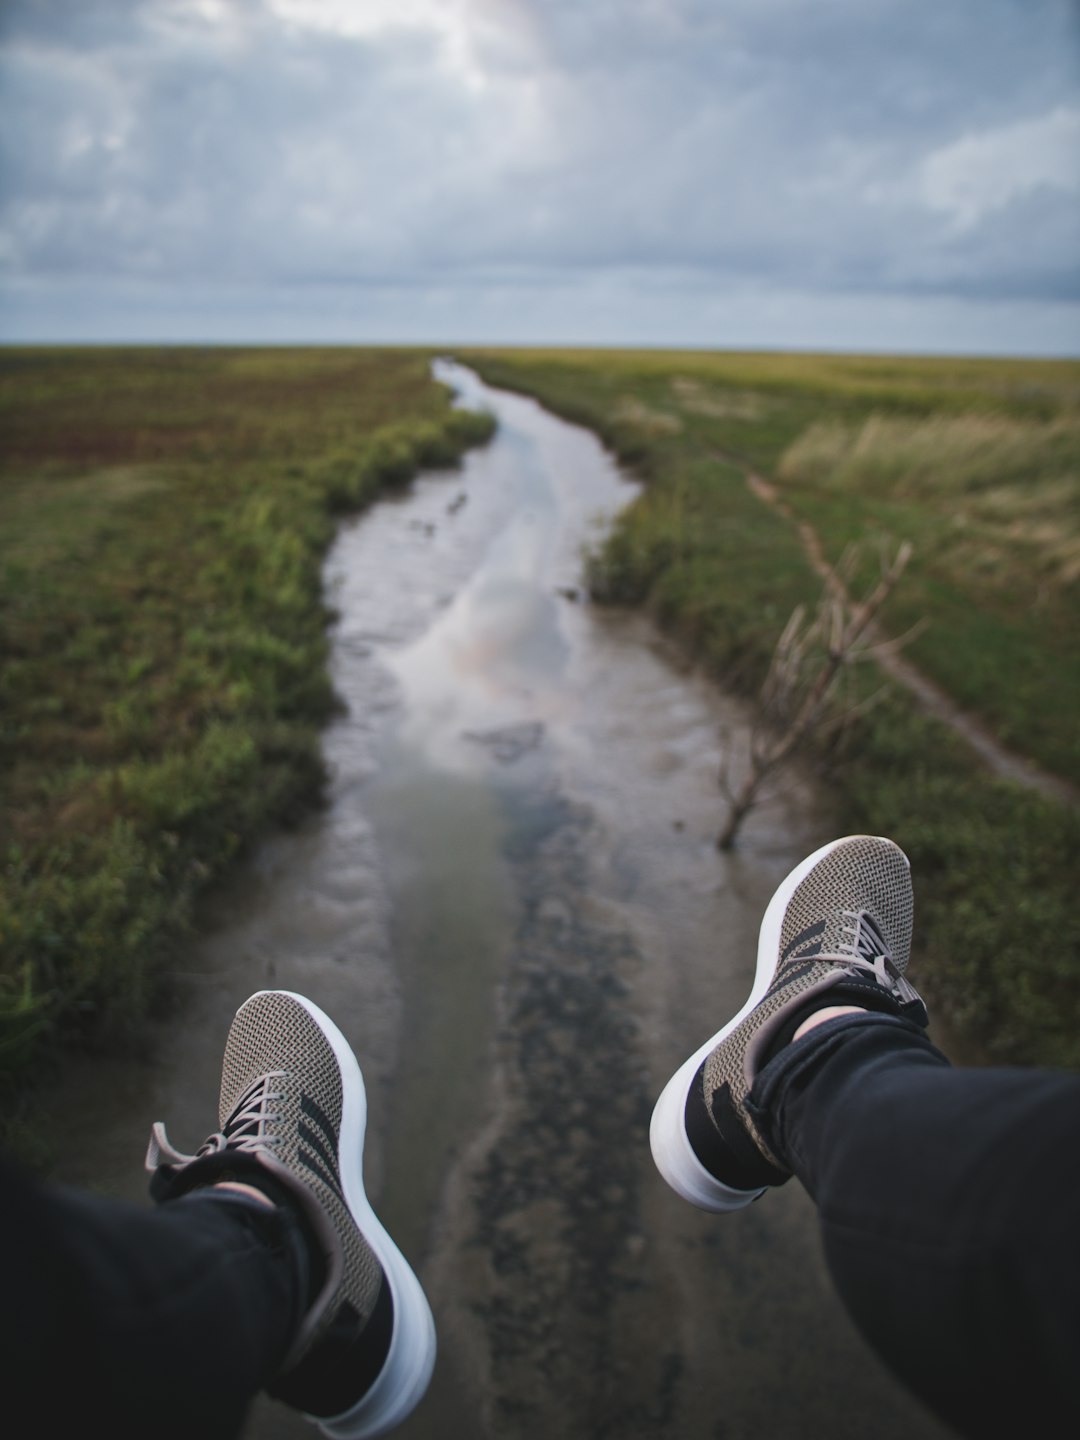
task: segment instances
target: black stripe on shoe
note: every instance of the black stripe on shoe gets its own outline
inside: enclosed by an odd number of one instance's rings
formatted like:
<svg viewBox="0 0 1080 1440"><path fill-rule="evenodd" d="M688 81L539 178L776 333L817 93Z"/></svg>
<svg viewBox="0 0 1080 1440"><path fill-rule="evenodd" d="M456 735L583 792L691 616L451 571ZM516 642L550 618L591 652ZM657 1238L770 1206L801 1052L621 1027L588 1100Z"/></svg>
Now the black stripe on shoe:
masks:
<svg viewBox="0 0 1080 1440"><path fill-rule="evenodd" d="M301 1144L298 1149L297 1160L326 1184L340 1201L345 1204L337 1154L338 1131L317 1103L306 1094L301 1094L300 1107L302 1115L313 1121L318 1130L301 1119L298 1124L298 1133Z"/></svg>
<svg viewBox="0 0 1080 1440"><path fill-rule="evenodd" d="M326 1187L330 1189L337 1199L348 1208L340 1183L336 1176L327 1169L319 1157L301 1147L297 1153L297 1162L319 1178Z"/></svg>
<svg viewBox="0 0 1080 1440"><path fill-rule="evenodd" d="M686 1133L695 1155L704 1168L716 1179L735 1190L750 1191L783 1183L790 1177L766 1160L738 1117L731 1100L729 1087L725 1084L710 1097L711 1104L706 1103L703 1086L704 1061L689 1088L685 1110Z"/></svg>
<svg viewBox="0 0 1080 1440"><path fill-rule="evenodd" d="M338 1128L332 1123L318 1103L305 1093L301 1093L300 1111L315 1123L322 1132L327 1143L335 1154L337 1153L339 1138Z"/></svg>
<svg viewBox="0 0 1080 1440"><path fill-rule="evenodd" d="M357 1404L381 1373L389 1352L395 1324L395 1314L390 1285L384 1274L373 1311L365 1324L347 1301L341 1305L331 1324L308 1355L293 1369L267 1388L272 1396L311 1415L328 1419L343 1414Z"/></svg>
<svg viewBox="0 0 1080 1440"><path fill-rule="evenodd" d="M780 956L780 964L786 963L798 950L797 959L802 960L819 955L822 949L821 941L827 927L827 922L823 920L803 930L790 941Z"/></svg>
<svg viewBox="0 0 1080 1440"><path fill-rule="evenodd" d="M315 1152L315 1156L321 1160L326 1169L334 1178L335 1186L341 1189L340 1174L337 1159L325 1145L317 1132L301 1120L298 1125L298 1134L301 1140Z"/></svg>

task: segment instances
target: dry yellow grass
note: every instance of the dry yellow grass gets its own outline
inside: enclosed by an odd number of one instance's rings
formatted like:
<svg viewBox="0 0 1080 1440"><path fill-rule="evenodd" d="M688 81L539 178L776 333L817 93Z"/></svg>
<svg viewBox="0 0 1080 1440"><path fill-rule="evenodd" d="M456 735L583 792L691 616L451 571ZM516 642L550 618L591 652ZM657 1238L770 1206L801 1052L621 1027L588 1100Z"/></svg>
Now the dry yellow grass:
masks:
<svg viewBox="0 0 1080 1440"><path fill-rule="evenodd" d="M651 438L678 433L682 428L682 422L677 415L650 406L633 396L624 396L618 401L612 416L618 423L630 426L646 437Z"/></svg>
<svg viewBox="0 0 1080 1440"><path fill-rule="evenodd" d="M888 404L899 402L937 408L943 404L969 405L973 399L1041 405L1056 411L1064 407L1080 413L1080 360L947 356L938 357L749 351L628 350L584 348L533 347L499 352L535 369L564 365L610 378L624 377L636 384L654 379L666 384L672 375L688 377L710 387L741 390L826 393L873 404L878 396Z"/></svg>
<svg viewBox="0 0 1080 1440"><path fill-rule="evenodd" d="M672 379L671 388L679 407L692 414L701 415L712 419L752 421L762 418L767 408L766 398L760 393L717 386L710 386L688 376L679 376Z"/></svg>
<svg viewBox="0 0 1080 1440"><path fill-rule="evenodd" d="M1070 417L1049 421L998 414L973 413L912 418L873 414L856 426L834 421L811 425L782 455L776 474L783 484L917 501L934 509L950 526L958 548L956 559L964 568L988 571L1010 554L1038 571L1042 582L1068 588L1080 578L1080 423Z"/></svg>

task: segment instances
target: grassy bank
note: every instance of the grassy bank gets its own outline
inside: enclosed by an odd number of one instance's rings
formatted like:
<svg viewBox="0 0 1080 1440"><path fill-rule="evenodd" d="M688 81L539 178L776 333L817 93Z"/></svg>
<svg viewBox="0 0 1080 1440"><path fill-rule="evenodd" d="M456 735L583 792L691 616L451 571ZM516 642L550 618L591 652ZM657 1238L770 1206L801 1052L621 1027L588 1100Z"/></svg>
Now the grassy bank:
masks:
<svg viewBox="0 0 1080 1440"><path fill-rule="evenodd" d="M317 733L335 705L327 674L326 611L319 570L339 512L356 509L421 466L447 465L491 432L488 419L450 409L447 391L431 382L427 359L399 351L130 349L114 350L0 350L0 402L4 439L0 475L0 856L0 1076L11 1078L42 1043L110 1033L144 1013L171 947L185 931L197 891L271 822L287 821L314 802L323 779Z"/></svg>
<svg viewBox="0 0 1080 1440"><path fill-rule="evenodd" d="M623 517L593 572L598 591L613 600L648 604L727 683L750 693L759 685L778 633L797 602L813 603L820 589L792 525L750 493L734 457L774 480L795 515L812 523L833 561L851 540L877 541L911 539L916 557L882 617L895 632L926 622L907 650L914 662L1009 745L1064 778L1080 782L1080 652L1080 366L1075 363L679 353L473 351L461 355L491 382L529 391L562 415L591 426L647 483L643 496ZM1073 901L1080 826L1076 811L990 778L963 742L894 687L854 728L830 774L838 828L893 834L913 859L919 907L917 977L966 1051L1000 1061L1080 1066L1080 932Z"/></svg>

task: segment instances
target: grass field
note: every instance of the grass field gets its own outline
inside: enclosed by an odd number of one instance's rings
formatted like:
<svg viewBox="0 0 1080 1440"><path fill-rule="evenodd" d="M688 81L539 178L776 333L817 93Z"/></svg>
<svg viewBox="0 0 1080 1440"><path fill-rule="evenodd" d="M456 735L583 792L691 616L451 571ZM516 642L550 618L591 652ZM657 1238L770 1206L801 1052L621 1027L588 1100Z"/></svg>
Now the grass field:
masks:
<svg viewBox="0 0 1080 1440"><path fill-rule="evenodd" d="M727 683L751 693L759 686L777 637L796 603L814 603L820 589L793 526L751 493L736 461L748 463L775 483L797 517L811 522L833 562L851 541L863 541L865 584L878 542L911 540L915 557L881 617L893 634L923 623L906 652L919 667L1009 746L1069 781L1080 782L1080 365L1074 362L655 352L460 351L491 382L531 392L559 413L590 426L647 482L643 497L627 511L592 572L596 590L611 600L648 604ZM891 833L912 857L918 888L918 977L965 1048L986 1058L1080 1066L1080 927L1073 902L1080 826L1076 811L991 778L964 743L894 686L855 727L829 772L840 827Z"/></svg>
<svg viewBox="0 0 1080 1440"><path fill-rule="evenodd" d="M357 508L422 465L452 464L466 445L487 438L490 421L449 408L447 391L431 383L427 358L405 352L322 350L0 350L0 413L4 439L0 473L0 855L0 1075L12 1076L45 1035L65 1043L142 1016L169 947L185 930L195 895L254 835L310 805L323 781L317 733L335 705L326 670L327 640L320 565L339 511Z"/></svg>
<svg viewBox="0 0 1080 1440"><path fill-rule="evenodd" d="M302 812L321 791L318 731L333 709L319 566L336 518L423 465L446 464L487 433L486 421L451 410L418 352L343 350L12 350L0 351L0 647L0 853L0 1076L13 1076L44 1038L66 1043L110 1033L143 1015L199 890L263 829ZM1060 775L1079 781L1077 612L1080 577L1080 365L1065 363L622 352L463 352L490 381L533 392L558 412L592 426L647 483L591 569L595 588L610 600L648 604L726 684L753 692L788 614L820 590L792 525L748 490L739 460L774 480L797 515L812 522L833 559L852 538L912 539L917 555L882 618L896 630L926 619L910 656L1009 743ZM1080 950L1073 895L1080 825L1075 811L990 778L965 744L895 687L849 734L829 773L838 828L892 833L912 856L919 890L917 978L957 1036L981 1057L1080 1066Z"/></svg>

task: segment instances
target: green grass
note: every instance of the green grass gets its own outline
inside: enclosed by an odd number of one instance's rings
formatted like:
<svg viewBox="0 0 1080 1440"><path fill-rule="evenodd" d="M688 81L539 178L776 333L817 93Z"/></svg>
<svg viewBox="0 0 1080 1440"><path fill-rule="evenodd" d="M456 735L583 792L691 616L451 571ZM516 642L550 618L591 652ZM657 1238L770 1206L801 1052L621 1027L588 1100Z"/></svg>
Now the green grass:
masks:
<svg viewBox="0 0 1080 1440"><path fill-rule="evenodd" d="M864 541L864 583L877 540L912 540L916 555L881 618L895 632L926 622L906 653L1008 745L1069 780L1080 781L1076 715L1080 709L1080 506L1080 364L1073 362L591 351L472 351L460 353L491 382L530 392L564 416L592 427L647 484L591 567L594 592L613 601L646 604L681 634L722 681L751 694L760 683L779 632L796 603L814 604L820 589L791 524L750 493L740 470L720 457L741 458L774 481L797 516L811 521L834 561L850 541ZM962 741L893 686L853 728L828 771L838 827L892 834L913 859L918 907L916 976L963 1049L987 1059L1080 1067L1080 928L1073 899L1080 827L1076 811L989 777ZM864 691L881 680L862 675Z"/></svg>
<svg viewBox="0 0 1080 1440"><path fill-rule="evenodd" d="M143 1015L200 889L268 825L296 817L321 794L318 730L333 710L319 565L339 512L356 508L421 465L451 464L464 446L484 438L484 423L450 410L422 355L398 350L9 349L0 353L0 646L0 1074L10 1075L43 1045L108 1034ZM1076 743L1080 366L1071 363L599 351L464 353L493 382L531 391L560 413L593 427L648 483L591 567L594 588L613 600L650 605L726 683L753 692L790 610L819 593L792 526L749 492L732 454L771 476L835 557L850 538L887 534L914 540L917 555L883 617L897 629L928 617L911 657L1014 746L1066 777L1079 778ZM990 779L959 740L895 689L848 736L828 775L839 826L892 833L913 858L919 907L916 976L954 1032L985 1057L1080 1067L1080 947L1072 898L1079 827L1076 812Z"/></svg>
<svg viewBox="0 0 1080 1440"><path fill-rule="evenodd" d="M290 821L318 798L324 778L317 735L336 704L326 669L328 612L321 594L321 562L339 511L355 509L422 466L452 465L465 447L489 436L490 421L450 408L447 390L431 382L427 357L404 351L128 349L0 350L0 648L0 1078L16 1076L44 1041L69 1044L137 1022L154 997L163 962L188 925L196 893L270 823Z"/></svg>
<svg viewBox="0 0 1080 1440"><path fill-rule="evenodd" d="M904 628L924 618L930 622L910 648L911 658L965 707L978 711L1004 743L1035 758L1052 771L1080 781L1080 744L1075 718L1080 709L1080 672L1076 650L1080 596L1080 413L1041 418L980 411L970 413L888 418L876 413L854 424L816 422L783 454L776 472L792 505L812 522L834 557L849 539L865 533L905 534L916 544L916 562L890 613L894 626Z"/></svg>

